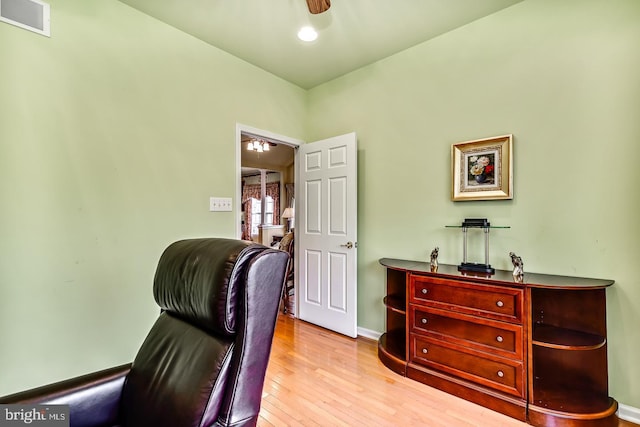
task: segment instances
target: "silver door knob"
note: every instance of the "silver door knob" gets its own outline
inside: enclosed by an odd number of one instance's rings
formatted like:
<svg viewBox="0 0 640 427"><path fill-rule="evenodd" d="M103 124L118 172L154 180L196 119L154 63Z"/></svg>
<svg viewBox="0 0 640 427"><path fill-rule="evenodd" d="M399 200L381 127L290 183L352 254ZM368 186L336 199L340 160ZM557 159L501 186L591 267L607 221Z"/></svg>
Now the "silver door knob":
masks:
<svg viewBox="0 0 640 427"><path fill-rule="evenodd" d="M354 246L353 243L350 241L345 244L341 244L340 246L342 247L346 247L348 249L354 248L352 247Z"/></svg>

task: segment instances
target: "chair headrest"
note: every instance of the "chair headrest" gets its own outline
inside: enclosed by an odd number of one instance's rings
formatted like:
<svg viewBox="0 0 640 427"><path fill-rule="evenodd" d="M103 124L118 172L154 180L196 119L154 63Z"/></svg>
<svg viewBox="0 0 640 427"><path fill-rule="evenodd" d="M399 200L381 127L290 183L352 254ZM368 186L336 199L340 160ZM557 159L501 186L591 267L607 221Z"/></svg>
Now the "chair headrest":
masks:
<svg viewBox="0 0 640 427"><path fill-rule="evenodd" d="M236 312L241 296L240 286L244 281L248 266L254 256L268 248L240 240L215 238L180 240L171 244L162 254L156 271L153 288L155 300L162 309L215 334L230 336L236 334Z"/></svg>

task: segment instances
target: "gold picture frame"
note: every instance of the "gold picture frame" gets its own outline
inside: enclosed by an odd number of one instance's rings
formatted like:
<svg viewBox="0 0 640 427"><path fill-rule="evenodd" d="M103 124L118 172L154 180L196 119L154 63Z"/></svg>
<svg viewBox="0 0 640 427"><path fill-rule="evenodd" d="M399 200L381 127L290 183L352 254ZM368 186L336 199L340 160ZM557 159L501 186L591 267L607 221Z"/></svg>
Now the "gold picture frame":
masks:
<svg viewBox="0 0 640 427"><path fill-rule="evenodd" d="M452 201L513 199L513 164L512 160L513 154L512 144L513 136L510 134L501 136L456 143L452 145L451 157L452 161Z"/></svg>

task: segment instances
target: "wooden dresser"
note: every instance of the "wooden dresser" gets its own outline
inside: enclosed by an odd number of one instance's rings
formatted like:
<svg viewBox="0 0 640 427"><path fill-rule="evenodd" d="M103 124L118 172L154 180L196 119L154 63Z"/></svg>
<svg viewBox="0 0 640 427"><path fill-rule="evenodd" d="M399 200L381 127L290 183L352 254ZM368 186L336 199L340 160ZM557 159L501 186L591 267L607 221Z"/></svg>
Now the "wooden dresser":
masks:
<svg viewBox="0 0 640 427"><path fill-rule="evenodd" d="M379 261L387 270L387 291L384 302L387 309L386 331L380 339L378 349L379 358L387 367L400 374L537 426L558 426L613 427L617 425L617 402L608 396L606 345L606 306L605 291L614 281L525 273L525 283L515 283L510 271L497 271L492 275L459 272L456 266L440 265L436 274L430 272L428 263L384 258Z"/></svg>

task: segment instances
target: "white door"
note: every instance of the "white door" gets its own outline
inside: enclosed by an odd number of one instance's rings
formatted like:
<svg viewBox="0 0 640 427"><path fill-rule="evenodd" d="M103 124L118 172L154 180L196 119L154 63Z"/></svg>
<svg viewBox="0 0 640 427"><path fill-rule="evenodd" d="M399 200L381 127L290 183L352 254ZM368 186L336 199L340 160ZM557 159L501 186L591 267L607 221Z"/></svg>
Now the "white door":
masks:
<svg viewBox="0 0 640 427"><path fill-rule="evenodd" d="M356 133L351 133L299 146L297 161L299 177L296 181L297 204L295 232L298 243L296 255L298 262L298 287L296 293L298 301L298 318L351 337L357 337L357 168Z"/></svg>

